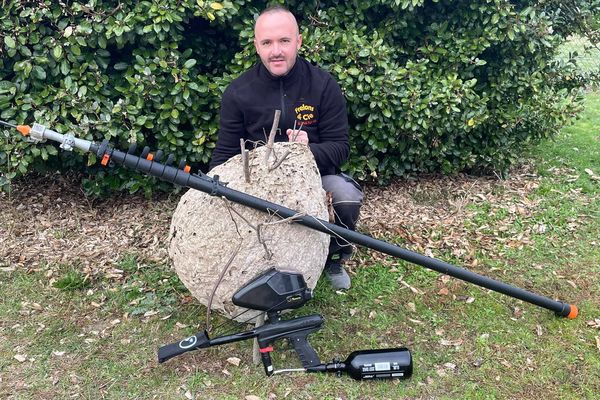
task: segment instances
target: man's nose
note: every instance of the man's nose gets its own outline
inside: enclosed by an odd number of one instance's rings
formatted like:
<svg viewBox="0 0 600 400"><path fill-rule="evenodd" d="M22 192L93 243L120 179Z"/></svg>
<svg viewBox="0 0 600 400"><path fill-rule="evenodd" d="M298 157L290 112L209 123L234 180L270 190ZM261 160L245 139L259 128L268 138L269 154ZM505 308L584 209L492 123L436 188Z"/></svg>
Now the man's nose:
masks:
<svg viewBox="0 0 600 400"><path fill-rule="evenodd" d="M273 55L277 55L281 54L282 46L281 48L280 44L275 42L272 48L272 51Z"/></svg>

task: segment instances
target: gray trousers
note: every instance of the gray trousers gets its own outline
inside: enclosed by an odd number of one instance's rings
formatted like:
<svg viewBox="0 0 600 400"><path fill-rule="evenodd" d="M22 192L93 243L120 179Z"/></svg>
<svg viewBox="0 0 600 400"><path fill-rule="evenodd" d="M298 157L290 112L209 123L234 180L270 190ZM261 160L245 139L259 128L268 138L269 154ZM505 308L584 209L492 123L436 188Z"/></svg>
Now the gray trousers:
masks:
<svg viewBox="0 0 600 400"><path fill-rule="evenodd" d="M349 176L343 173L336 175L330 175L322 176L322 186L325 191L332 193L332 199L335 216L335 224L347 228L354 231L358 220L360 208L362 204L363 197L363 193L360 185ZM332 236L329 251L329 255L340 253L347 255L352 254L352 247L346 240L337 238Z"/></svg>

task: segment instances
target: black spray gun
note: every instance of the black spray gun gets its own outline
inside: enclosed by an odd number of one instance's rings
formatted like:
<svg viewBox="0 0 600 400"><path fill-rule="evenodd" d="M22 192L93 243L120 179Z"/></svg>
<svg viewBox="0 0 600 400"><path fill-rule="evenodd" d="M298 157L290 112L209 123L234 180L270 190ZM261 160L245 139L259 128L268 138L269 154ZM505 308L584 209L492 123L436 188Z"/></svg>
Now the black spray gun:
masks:
<svg viewBox="0 0 600 400"><path fill-rule="evenodd" d="M265 324L252 330L210 339L206 330L177 342L160 348L158 352L158 360L162 363L171 358L189 351L249 339L257 339L261 359L267 376L281 373L301 371L310 372L345 372L355 379L409 378L412 374L412 359L410 350L403 348L355 351L344 361L334 360L330 363L321 363L319 357L308 341L308 335L320 329L325 321L321 315L304 316L291 319L282 319L281 314L283 310L299 308L313 297L312 291L308 289L302 275L297 273L280 271L272 268L257 277L238 290L232 297L232 302L241 307L263 311L268 315ZM272 364L270 353L274 350L273 343L284 338L292 345L302 364L302 368L275 370Z"/></svg>

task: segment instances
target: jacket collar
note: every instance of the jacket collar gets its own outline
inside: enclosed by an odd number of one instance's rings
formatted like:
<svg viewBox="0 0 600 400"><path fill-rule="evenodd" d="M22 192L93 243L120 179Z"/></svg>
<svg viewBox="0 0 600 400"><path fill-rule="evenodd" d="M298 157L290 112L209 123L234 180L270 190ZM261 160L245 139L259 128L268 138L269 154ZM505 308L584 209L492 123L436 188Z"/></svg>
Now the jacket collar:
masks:
<svg viewBox="0 0 600 400"><path fill-rule="evenodd" d="M299 57L297 57L293 67L285 76L273 76L261 62L259 64L259 75L260 77L269 81L278 82L283 81L284 84L288 84L293 82L297 80L298 76L302 74L300 71L302 67L301 64L303 60Z"/></svg>

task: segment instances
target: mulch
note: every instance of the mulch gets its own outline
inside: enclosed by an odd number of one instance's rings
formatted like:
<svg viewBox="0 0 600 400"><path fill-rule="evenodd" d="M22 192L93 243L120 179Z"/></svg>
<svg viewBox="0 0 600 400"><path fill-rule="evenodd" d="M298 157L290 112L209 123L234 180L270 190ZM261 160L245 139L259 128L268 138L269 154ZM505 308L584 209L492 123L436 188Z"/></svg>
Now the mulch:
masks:
<svg viewBox="0 0 600 400"><path fill-rule="evenodd" d="M54 173L47 175L30 175L13 183L11 193L0 193L0 267L11 270L18 268L39 269L58 264L78 264L89 274L110 273L117 268L116 264L124 255L133 254L147 262L168 263L167 241L171 216L181 194L161 195L148 199L140 195L117 195L104 199L91 199L82 192L79 175ZM366 185L359 230L379 238L405 241L406 247L430 256L448 251L468 264L476 265L475 249L492 253L497 250L498 239L509 245L524 245L530 241L526 233L512 239L499 239L493 231L507 231L516 218L526 218L534 213L537 203L528 199L529 194L539 186L539 179L528 166L522 166L511 174L509 179L503 180L492 177L475 177L461 174L452 176L424 175L416 179L398 180L387 186ZM506 216L494 227L479 226L475 232L464 224L475 213L470 205L488 202L492 212L502 208L506 210ZM372 252L375 261L384 261L385 257Z"/></svg>

